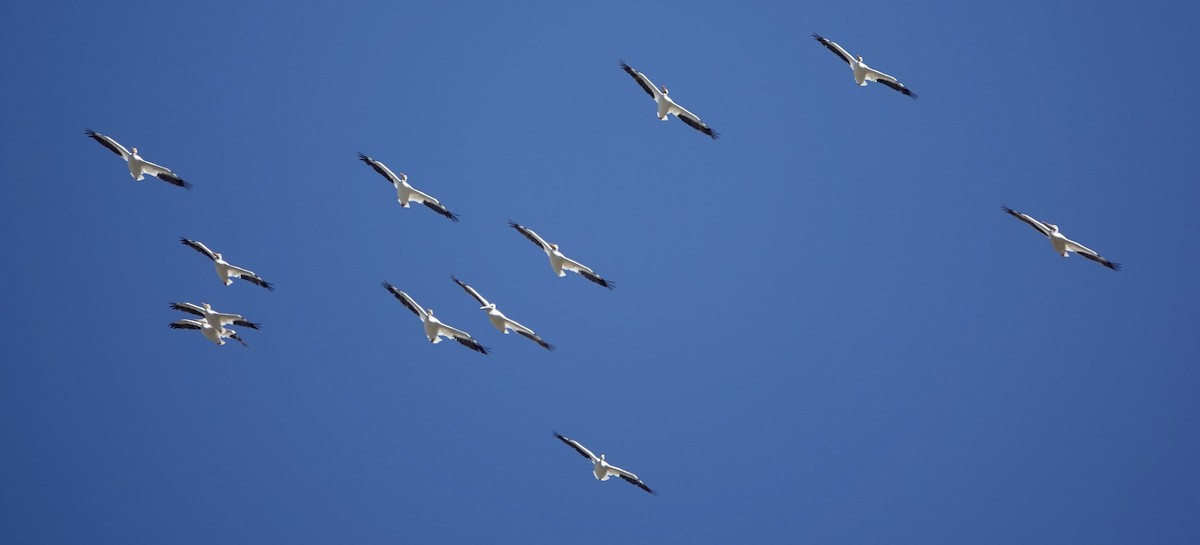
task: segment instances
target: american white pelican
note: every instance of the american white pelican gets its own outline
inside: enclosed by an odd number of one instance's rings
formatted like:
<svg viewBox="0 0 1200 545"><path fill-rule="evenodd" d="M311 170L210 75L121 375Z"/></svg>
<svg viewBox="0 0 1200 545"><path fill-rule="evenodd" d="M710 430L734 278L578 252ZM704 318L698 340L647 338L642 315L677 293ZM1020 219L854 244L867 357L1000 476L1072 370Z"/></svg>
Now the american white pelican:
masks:
<svg viewBox="0 0 1200 545"><path fill-rule="evenodd" d="M251 271L230 264L223 259L221 253L213 252L200 242L181 237L181 243L192 248L205 255L214 261L216 272L226 286L232 284L232 278L240 278L265 288L271 291L275 290L271 283L267 282Z"/></svg>
<svg viewBox="0 0 1200 545"><path fill-rule="evenodd" d="M1039 221L1026 214L1017 212L1003 205L1002 210L1028 224L1044 235L1048 237L1056 253L1068 258L1068 252L1073 252L1083 257L1101 264L1113 270L1120 270L1120 264L1109 261L1093 250L1067 238L1060 233L1057 225Z"/></svg>
<svg viewBox="0 0 1200 545"><path fill-rule="evenodd" d="M488 349L476 341L467 333L440 322L433 314L433 309L423 309L406 293L397 289L387 281L383 281L382 285L388 291L400 302L420 318L424 325L424 329L428 339L434 344L441 342L441 336L451 338L465 346L483 354L489 354Z"/></svg>
<svg viewBox="0 0 1200 545"><path fill-rule="evenodd" d="M416 202L424 204L431 209L455 222L459 222L459 216L451 212L435 198L414 188L407 183L407 175L402 172L398 176L382 163L364 154L359 153L360 160L369 165L377 172L384 177L395 187L398 201L402 207L409 208L409 202Z"/></svg>
<svg viewBox="0 0 1200 545"><path fill-rule="evenodd" d="M849 64L852 69L855 81L861 86L866 86L868 81L872 81L883 84L916 100L917 95L893 77L871 68L864 63L861 55L856 58L852 56L838 44L814 33L814 38Z"/></svg>
<svg viewBox="0 0 1200 545"><path fill-rule="evenodd" d="M173 309L189 313L204 318L211 327L217 329L221 329L228 325L234 325L259 330L261 324L247 321L242 315L222 313L212 310L211 305L203 302L201 307L188 302L182 302L180 303L173 303L169 306Z"/></svg>
<svg viewBox="0 0 1200 545"><path fill-rule="evenodd" d="M565 256L560 252L557 244L551 244L547 242L531 230L510 220L508 224L528 239L536 244L548 255L552 269L560 277L565 276L565 270L576 272L593 282L610 289L614 289L614 283L599 276L589 268Z"/></svg>
<svg viewBox="0 0 1200 545"><path fill-rule="evenodd" d="M607 463L603 453L598 457L577 441L554 432L554 436L574 449L594 464L593 474L597 480L606 481L612 476L616 476L654 495L659 494L650 488L634 474L625 470Z"/></svg>
<svg viewBox="0 0 1200 545"><path fill-rule="evenodd" d="M648 77L621 61L620 66L654 99L658 106L657 115L660 120L667 121L667 116L673 114L687 124L714 139L719 138L719 134L700 120L697 116L673 101L668 95L668 89L663 85L661 92Z"/></svg>
<svg viewBox="0 0 1200 545"><path fill-rule="evenodd" d="M231 338L236 340L244 346L249 347L234 330L223 328L213 328L207 321L203 321L190 319L181 319L168 325L173 329L189 329L200 330L206 338L218 345L225 345L225 338Z"/></svg>
<svg viewBox="0 0 1200 545"><path fill-rule="evenodd" d="M489 320L495 328L505 334L509 334L510 330L515 331L519 334L535 342L547 350L554 350L554 346L548 343L538 336L534 331L507 317L497 309L495 304L489 302L473 288L452 276L453 281L461 287L482 305L479 309L487 311Z"/></svg>
<svg viewBox="0 0 1200 545"><path fill-rule="evenodd" d="M144 160L138 154L138 150L135 146L131 152L127 150L119 143L110 137L87 129L84 134L95 140L127 161L129 172L136 181L142 181L145 174L149 174L174 185L190 190L193 186L167 168Z"/></svg>

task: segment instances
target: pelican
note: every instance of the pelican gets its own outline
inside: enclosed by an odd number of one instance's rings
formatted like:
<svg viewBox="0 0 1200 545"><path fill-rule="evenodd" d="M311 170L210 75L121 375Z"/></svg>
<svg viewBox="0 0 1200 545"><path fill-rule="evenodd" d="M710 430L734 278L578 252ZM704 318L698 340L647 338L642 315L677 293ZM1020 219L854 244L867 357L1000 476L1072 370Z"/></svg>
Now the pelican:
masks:
<svg viewBox="0 0 1200 545"><path fill-rule="evenodd" d="M489 302L473 288L452 275L452 280L461 287L481 304L480 310L487 310L488 317L493 326L504 334L509 334L511 330L533 341L547 350L554 350L554 346L546 342L533 331L517 322L512 320L499 311L496 304Z"/></svg>
<svg viewBox="0 0 1200 545"><path fill-rule="evenodd" d="M668 96L668 89L663 85L661 92L648 77L621 61L620 66L654 99L658 106L657 115L660 120L667 121L668 114L673 114L687 124L714 139L719 138L719 134L700 120L697 116L681 106Z"/></svg>
<svg viewBox="0 0 1200 545"><path fill-rule="evenodd" d="M189 329L200 330L206 338L218 345L225 345L225 338L231 338L236 340L241 343L244 347L249 347L234 330L230 329L212 327L207 321L203 321L190 319L182 319L168 325L172 329Z"/></svg>
<svg viewBox="0 0 1200 545"><path fill-rule="evenodd" d="M203 244L197 241L181 238L181 243L192 248L205 255L214 261L216 272L226 286L232 284L232 278L240 278L267 289L271 291L275 290L271 283L267 282L251 271L230 264L223 259L221 253L213 252Z"/></svg>
<svg viewBox="0 0 1200 545"><path fill-rule="evenodd" d="M433 309L422 309L408 294L399 290L385 280L381 285L406 307L419 317L423 323L425 332L431 343L436 344L442 341L441 336L450 338L469 348L485 355L489 353L488 349L476 341L467 333L440 322L433 314Z"/></svg>
<svg viewBox="0 0 1200 545"><path fill-rule="evenodd" d="M554 432L555 437L573 448L594 464L593 472L596 479L602 481L606 481L612 476L617 476L626 481L635 485L645 491L657 496L659 494L650 488L634 474L625 470L607 463L603 453L598 457L577 441Z"/></svg>
<svg viewBox="0 0 1200 545"><path fill-rule="evenodd" d="M204 318L209 325L215 329L222 329L227 325L234 325L259 330L261 324L247 321L242 315L222 313L212 310L211 305L207 303L202 303L198 306L188 302L183 302L179 303L173 303L169 306L173 309L189 313Z"/></svg>
<svg viewBox="0 0 1200 545"><path fill-rule="evenodd" d="M143 181L145 173L190 191L193 186L167 168L145 160L138 155L138 148L134 147L131 152L110 137L86 128L85 134L95 140L127 161L130 174L137 181Z"/></svg>
<svg viewBox="0 0 1200 545"><path fill-rule="evenodd" d="M1068 257L1071 251L1083 257L1101 264L1113 270L1120 270L1120 264L1109 261L1093 250L1067 238L1060 233L1057 225L1039 221L1026 214L1017 212L1003 205L1002 210L1028 224L1044 235L1048 237L1056 253L1064 257Z"/></svg>
<svg viewBox="0 0 1200 545"><path fill-rule="evenodd" d="M855 81L861 86L866 86L868 81L872 81L883 84L916 100L917 95L893 77L871 68L864 63L862 56L853 57L838 44L814 33L814 38L849 64L853 71Z"/></svg>
<svg viewBox="0 0 1200 545"><path fill-rule="evenodd" d="M531 230L510 220L508 224L531 241L538 245L548 255L552 269L560 277L565 276L565 270L576 272L593 282L609 289L614 289L614 283L599 276L589 268L565 256L560 252L558 244L551 244L547 242Z"/></svg>
<svg viewBox="0 0 1200 545"><path fill-rule="evenodd" d="M414 188L407 183L407 175L403 173L397 175L382 163L364 154L359 153L359 159L370 166L377 172L384 177L396 188L397 200L403 208L409 208L410 201L424 204L431 209L455 222L459 222L459 216L451 212L435 198Z"/></svg>

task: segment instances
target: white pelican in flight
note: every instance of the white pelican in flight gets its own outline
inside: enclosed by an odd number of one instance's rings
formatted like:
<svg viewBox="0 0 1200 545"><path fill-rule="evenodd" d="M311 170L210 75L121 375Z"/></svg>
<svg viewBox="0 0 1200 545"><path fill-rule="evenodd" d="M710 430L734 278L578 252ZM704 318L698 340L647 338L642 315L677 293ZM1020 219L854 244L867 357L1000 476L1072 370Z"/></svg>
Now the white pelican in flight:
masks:
<svg viewBox="0 0 1200 545"><path fill-rule="evenodd" d="M603 453L598 457L577 441L554 432L554 436L574 449L594 464L593 474L597 480L606 481L612 476L616 476L654 495L659 494L650 488L634 474L625 470L607 463Z"/></svg>
<svg viewBox="0 0 1200 545"><path fill-rule="evenodd" d="M621 61L620 65L656 102L658 106L657 115L660 120L667 121L668 114L674 114L682 121L714 139L719 138L719 134L700 120L697 116L673 101L668 95L668 89L663 85L661 92L648 77Z"/></svg>
<svg viewBox="0 0 1200 545"><path fill-rule="evenodd" d="M1120 264L1109 261L1093 250L1067 238L1060 233L1057 225L1039 221L1026 214L1017 212L1003 205L1002 210L1028 224L1044 235L1048 237L1056 253L1068 258L1068 252L1073 252L1083 257L1101 264L1113 270L1120 270Z"/></svg>
<svg viewBox="0 0 1200 545"><path fill-rule="evenodd" d="M249 347L234 330L223 328L214 328L206 321L187 319L182 319L168 325L172 329L189 329L200 330L206 338L218 345L225 345L225 338L231 338L236 340L244 346Z"/></svg>
<svg viewBox="0 0 1200 545"><path fill-rule="evenodd" d="M173 309L189 313L204 318L209 325L215 329L222 329L227 325L234 325L259 330L261 324L247 321L242 315L222 313L213 310L210 304L206 303L201 303L201 307L188 302L182 302L180 303L173 303L169 306Z"/></svg>
<svg viewBox="0 0 1200 545"><path fill-rule="evenodd" d="M459 216L451 212L435 198L414 188L407 183L407 175L403 173L395 174L384 164L364 154L359 153L360 160L369 165L377 172L384 177L396 188L397 200L403 208L409 208L410 201L424 204L431 209L455 222L459 222Z"/></svg>
<svg viewBox="0 0 1200 545"><path fill-rule="evenodd" d="M131 152L110 137L87 129L84 134L95 140L127 161L129 172L136 181L142 181L146 173L174 185L190 190L193 186L167 168L145 160L138 155L138 150L135 146Z"/></svg>
<svg viewBox="0 0 1200 545"><path fill-rule="evenodd" d="M271 283L267 282L251 271L230 264L222 258L222 254L212 251L200 242L184 238L181 238L181 243L192 248L205 255L214 261L216 272L226 286L232 284L232 278L240 278L267 289L271 291L275 290Z"/></svg>
<svg viewBox="0 0 1200 545"><path fill-rule="evenodd" d="M548 343L538 336L534 331L507 317L497 309L497 305L489 302L473 288L453 276L451 279L482 305L479 309L487 311L488 317L493 326L504 334L509 334L510 330L515 331L519 334L533 341L547 350L554 350L554 346Z"/></svg>
<svg viewBox="0 0 1200 545"><path fill-rule="evenodd" d="M814 33L814 38L849 64L852 69L855 81L861 86L866 86L868 81L872 81L883 84L916 100L917 95L893 77L871 68L864 63L861 55L857 57L852 56L838 44Z"/></svg>
<svg viewBox="0 0 1200 545"><path fill-rule="evenodd" d="M440 322L433 314L433 309L423 309L406 293L397 289L387 281L383 281L382 285L388 291L400 302L420 318L424 325L424 329L428 339L434 344L441 343L441 335L450 338L469 348L485 355L489 353L488 349L476 341L467 333Z"/></svg>
<svg viewBox="0 0 1200 545"><path fill-rule="evenodd" d="M528 239L536 244L548 255L552 269L560 277L565 276L565 270L576 272L593 282L609 289L615 288L613 282L606 280L595 273L589 268L563 255L559 250L559 245L548 243L533 231L510 220L508 224Z"/></svg>

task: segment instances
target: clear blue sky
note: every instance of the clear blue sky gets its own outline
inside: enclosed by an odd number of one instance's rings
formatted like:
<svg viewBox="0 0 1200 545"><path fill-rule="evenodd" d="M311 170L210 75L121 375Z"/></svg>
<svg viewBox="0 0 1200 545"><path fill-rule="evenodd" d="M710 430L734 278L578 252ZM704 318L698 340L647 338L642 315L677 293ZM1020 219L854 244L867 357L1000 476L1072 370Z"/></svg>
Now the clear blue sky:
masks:
<svg viewBox="0 0 1200 545"><path fill-rule="evenodd" d="M1197 208L1194 7L1185 2L898 3L874 1L833 3L634 2L460 5L396 3L7 3L0 8L3 84L4 359L0 373L0 543L1048 543L1195 543L1200 532L1198 300ZM250 348L212 345L194 332L168 330L170 301L206 301L264 324L245 333ZM418 321L378 285L385 278L494 349L486 358L453 343L428 344ZM156 180L134 183L117 157L82 135L86 127L108 134L196 184L189 193ZM1065 233L1126 267L1117 273L1077 257L1062 260L1037 233L999 210L1003 204L1059 224ZM617 65L630 62L722 134L715 143L676 120L657 122L653 103ZM377 157L463 216L456 225L422 207L405 210L356 152ZM509 218L529 226L618 285L610 292L575 275L555 279L542 253L505 225ZM495 331L449 275L457 275L560 348L555 353ZM847 67L809 36L828 36L921 94L916 102L879 85L857 88ZM597 483L585 461L551 436L552 429L578 439L662 492L656 498L620 481ZM244 282L222 287L207 260L177 241L196 238L278 285L273 294Z"/></svg>

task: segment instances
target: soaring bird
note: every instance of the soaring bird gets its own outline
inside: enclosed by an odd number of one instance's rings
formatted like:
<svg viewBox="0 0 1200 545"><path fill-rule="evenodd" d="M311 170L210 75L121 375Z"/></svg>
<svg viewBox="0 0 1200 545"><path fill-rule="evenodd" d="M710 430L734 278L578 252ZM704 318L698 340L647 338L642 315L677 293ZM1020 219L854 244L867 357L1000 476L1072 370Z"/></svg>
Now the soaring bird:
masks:
<svg viewBox="0 0 1200 545"><path fill-rule="evenodd" d="M259 330L261 324L248 321L241 315L235 314L221 313L213 310L210 304L202 302L200 306L187 302L182 302L178 303L173 303L169 306L173 309L185 312L204 318L209 325L214 328L220 329L227 325L234 325Z"/></svg>
<svg viewBox="0 0 1200 545"><path fill-rule="evenodd" d="M208 257L214 261L216 272L226 286L232 284L232 278L240 278L274 292L274 286L251 271L230 264L224 260L221 253L214 252L200 242L181 237L181 243L192 248Z"/></svg>
<svg viewBox="0 0 1200 545"><path fill-rule="evenodd" d="M548 343L541 338L532 330L507 317L497 309L497 305L488 301L472 287L453 276L451 279L482 305L479 309L487 311L489 320L495 328L507 335L511 330L533 341L547 350L554 350L554 346Z"/></svg>
<svg viewBox="0 0 1200 545"><path fill-rule="evenodd" d="M187 329L200 330L206 338L218 345L225 345L225 338L231 338L236 340L244 346L248 346L242 338L232 329L220 328L213 328L207 321L188 319L182 319L168 325L172 329Z"/></svg>
<svg viewBox="0 0 1200 545"><path fill-rule="evenodd" d="M1120 264L1109 261L1094 251L1068 238L1061 234L1058 225L1042 222L1026 214L1015 211L1005 206L1001 206L1003 211L1030 225L1042 234L1048 237L1056 253L1068 258L1070 252L1074 252L1081 256L1105 266L1113 270L1120 270Z"/></svg>
<svg viewBox="0 0 1200 545"><path fill-rule="evenodd" d="M435 198L414 188L407 183L407 175L403 173L395 174L385 164L359 152L359 159L370 166L377 172L384 177L395 187L398 201L402 207L409 208L409 202L416 202L424 204L431 209L455 222L459 222L459 216L451 212Z"/></svg>
<svg viewBox="0 0 1200 545"><path fill-rule="evenodd" d="M577 441L566 437L554 431L555 437L572 448L593 463L593 472L596 479L602 481L606 481L612 476L616 476L654 495L659 494L650 488L634 474L621 468L612 465L607 462L603 453L598 457Z"/></svg>
<svg viewBox="0 0 1200 545"><path fill-rule="evenodd" d="M566 276L564 271L571 271L576 272L593 282L612 290L614 286L612 281L606 280L595 273L589 268L578 262L564 256L559 250L559 245L548 243L533 231L510 220L509 225L515 229L525 237L540 247L548 255L552 269L560 277Z"/></svg>
<svg viewBox="0 0 1200 545"><path fill-rule="evenodd" d="M142 181L146 173L174 185L190 190L193 186L167 168L145 160L138 155L138 148L134 147L131 152L127 150L119 143L110 137L88 129L84 133L127 161L128 168L131 175L136 181Z"/></svg>
<svg viewBox="0 0 1200 545"><path fill-rule="evenodd" d="M706 124L701 121L699 117L676 103L673 99L668 96L668 89L663 85L661 93L653 82L644 74L632 68L622 60L619 65L654 99L658 106L657 115L660 120L667 121L667 116L673 114L690 126L709 136L713 139L717 139L720 135Z"/></svg>
<svg viewBox="0 0 1200 545"><path fill-rule="evenodd" d="M419 317L423 324L427 338L434 344L440 343L443 336L453 339L464 346L486 355L490 352L467 333L443 323L434 317L432 308L424 309L418 304L406 293L399 290L385 280L381 285L407 308Z"/></svg>
<svg viewBox="0 0 1200 545"><path fill-rule="evenodd" d="M918 96L893 77L871 68L864 63L862 56L853 57L848 52L835 42L814 33L813 37L819 42L849 64L852 69L855 81L861 86L866 86L868 81L880 83L914 99Z"/></svg>

